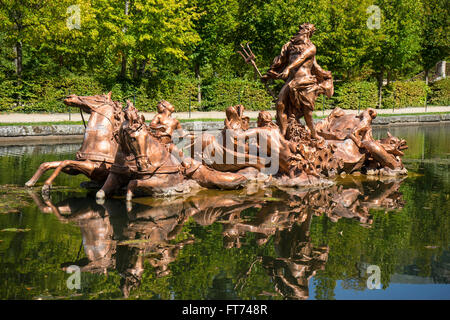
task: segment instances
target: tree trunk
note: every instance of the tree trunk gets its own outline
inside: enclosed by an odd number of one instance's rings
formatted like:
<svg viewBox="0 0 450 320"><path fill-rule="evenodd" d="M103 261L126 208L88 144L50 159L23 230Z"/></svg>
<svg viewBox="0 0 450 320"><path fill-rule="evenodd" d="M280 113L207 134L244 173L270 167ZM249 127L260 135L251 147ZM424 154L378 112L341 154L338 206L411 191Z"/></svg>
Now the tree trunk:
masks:
<svg viewBox="0 0 450 320"><path fill-rule="evenodd" d="M17 41L14 47L15 57L16 76L17 76L19 80L20 82L22 78L23 66L22 59L23 55L22 50L22 45L21 41Z"/></svg>
<svg viewBox="0 0 450 320"><path fill-rule="evenodd" d="M132 68L132 76L133 80L137 80L138 75L137 60L138 59L133 59Z"/></svg>
<svg viewBox="0 0 450 320"><path fill-rule="evenodd" d="M379 71L381 72L377 73L378 91L378 102L377 109L380 108L381 108L382 102L382 95L383 77L383 71Z"/></svg>
<svg viewBox="0 0 450 320"><path fill-rule="evenodd" d="M124 49L122 57L121 70L121 77L124 78L126 77L127 65L127 57L125 51ZM125 4L124 13L127 17L128 14L129 8L129 1L127 0L125 0ZM123 29L123 33L125 34L127 30L127 29L125 26Z"/></svg>
<svg viewBox="0 0 450 320"><path fill-rule="evenodd" d="M425 82L427 86L429 82L429 70L428 67L425 71Z"/></svg>
<svg viewBox="0 0 450 320"><path fill-rule="evenodd" d="M127 58L125 54L126 53L123 53L121 67L121 77L124 78L126 77L126 73L127 67L126 69L127 63Z"/></svg>
<svg viewBox="0 0 450 320"><path fill-rule="evenodd" d="M148 62L148 59L144 59L141 63L140 68L140 73L139 71L140 76L141 80L144 75L146 66Z"/></svg>
<svg viewBox="0 0 450 320"><path fill-rule="evenodd" d="M198 87L197 97L199 106L201 106L202 99L201 90L201 83L200 72L200 68L198 64L195 64L194 69L195 75L197 79L198 83L197 85Z"/></svg>

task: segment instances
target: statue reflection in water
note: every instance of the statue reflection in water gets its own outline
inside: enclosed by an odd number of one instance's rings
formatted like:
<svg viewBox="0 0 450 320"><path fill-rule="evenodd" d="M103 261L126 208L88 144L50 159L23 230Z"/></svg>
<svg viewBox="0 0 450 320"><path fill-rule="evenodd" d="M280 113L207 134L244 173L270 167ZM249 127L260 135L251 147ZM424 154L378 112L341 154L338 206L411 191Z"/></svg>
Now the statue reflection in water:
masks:
<svg viewBox="0 0 450 320"><path fill-rule="evenodd" d="M326 215L333 223L342 218L355 219L364 227L370 227L372 223L369 208L397 209L404 205L399 188L401 180L384 181L376 180L362 182L351 177L341 183L324 189L304 191L291 189L277 190L249 186L242 191L216 194L211 191L202 192L188 197L172 199L140 199L147 204L134 203L130 209L123 200L109 199L101 205L97 204L94 198L69 198L55 205L50 199L43 199L35 193L30 193L41 211L54 214L60 221L75 223L81 230L85 258L79 259L81 248L76 261L62 263L63 269L71 265L78 265L82 272L107 274L109 270L116 270L121 276L121 290L125 298L129 297L131 291L139 286L144 272L144 263L146 259L154 269L157 277L170 275L170 264L175 261L182 248L195 242L193 235L183 235L181 240L175 240L190 217L200 226L208 226L216 222L222 223L224 248L241 248L242 239L250 234L255 235L257 245L262 246L273 238L276 256L259 256L251 266L247 276L256 262L260 263L272 279L277 292L287 299L307 299L309 295L309 281L319 270L325 269L330 249L325 245L314 245L311 240L310 229L313 216ZM250 216L246 210L250 208L257 209L257 213ZM242 278L236 281L236 289L241 283Z"/></svg>

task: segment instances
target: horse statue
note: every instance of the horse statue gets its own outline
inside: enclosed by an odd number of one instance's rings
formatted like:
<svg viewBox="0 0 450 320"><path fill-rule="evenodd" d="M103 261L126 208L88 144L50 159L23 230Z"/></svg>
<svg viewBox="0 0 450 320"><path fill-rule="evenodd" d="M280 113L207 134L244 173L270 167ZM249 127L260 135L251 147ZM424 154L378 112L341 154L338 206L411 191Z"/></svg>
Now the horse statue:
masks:
<svg viewBox="0 0 450 320"><path fill-rule="evenodd" d="M117 141L113 137L113 133L119 127L123 120L122 103L111 100L111 92L105 95L85 96L70 95L63 101L66 105L79 108L83 111L91 115L87 124L83 142L81 147L76 154L75 160L68 160L48 162L42 163L31 179L25 185L31 188L45 172L51 169L55 169L54 173L43 183L42 192L48 192L54 180L61 171L68 174L73 175L84 174L97 184L102 185L108 176L110 168L114 162L115 155L118 147Z"/></svg>
<svg viewBox="0 0 450 320"><path fill-rule="evenodd" d="M135 107L129 101L123 115L125 120L115 134L119 146L113 167L103 186L97 193L97 199L101 200L123 187L127 187L126 200L131 200L136 189L144 190L145 194L153 194L161 193L167 195L169 191L179 193L196 188L186 182L194 180L198 186L208 188L231 189L237 189L247 182L246 178L240 174L216 171L189 157L184 157L177 151L171 153L172 148L158 138L146 124L144 116L139 116ZM126 165L126 161L131 161L134 165Z"/></svg>

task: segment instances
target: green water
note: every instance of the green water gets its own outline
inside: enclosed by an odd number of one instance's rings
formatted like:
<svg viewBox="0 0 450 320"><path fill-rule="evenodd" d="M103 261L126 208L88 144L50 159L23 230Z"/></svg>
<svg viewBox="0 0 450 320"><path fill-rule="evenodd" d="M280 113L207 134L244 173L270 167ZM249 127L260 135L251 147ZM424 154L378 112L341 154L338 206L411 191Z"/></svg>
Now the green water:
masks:
<svg viewBox="0 0 450 320"><path fill-rule="evenodd" d="M450 211L450 125L392 127L391 133L406 139L409 147L403 160L411 174L404 180L373 181L357 177L340 179L336 185L326 189L305 191L258 190L254 188L233 192L208 191L182 198L166 200L145 198L136 199L128 209L123 199L111 199L100 205L79 184L88 178L61 174L55 181L51 199L43 199L38 188L29 190L22 187L41 162L73 158L79 145L15 146L0 146L0 248L0 299L319 299L450 299L450 253L449 249ZM80 288L69 289L67 281L71 275L66 271L68 266L80 266ZM369 265L380 270L380 289L368 289ZM385 135L386 129L379 129L374 135Z"/></svg>

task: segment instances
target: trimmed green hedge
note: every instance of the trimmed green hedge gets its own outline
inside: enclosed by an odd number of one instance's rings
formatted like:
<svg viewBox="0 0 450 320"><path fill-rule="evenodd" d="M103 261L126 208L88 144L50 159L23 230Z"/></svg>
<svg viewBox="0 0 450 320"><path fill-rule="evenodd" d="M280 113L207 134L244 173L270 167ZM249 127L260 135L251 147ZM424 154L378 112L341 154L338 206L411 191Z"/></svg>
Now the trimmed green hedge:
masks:
<svg viewBox="0 0 450 320"><path fill-rule="evenodd" d="M27 112L68 112L68 107L62 103L62 99L69 93L75 93L79 95L91 95L100 93L105 91L103 87L97 82L86 76L74 76L70 77L64 77L53 79L41 79L38 81L22 81L18 86L16 81L10 80L3 81L0 85L0 111Z"/></svg>
<svg viewBox="0 0 450 320"><path fill-rule="evenodd" d="M358 103L360 109L372 108L376 108L377 104L378 94L377 85L375 82L361 81L350 81L352 82L337 83L335 86L335 92L332 98L332 107L339 107L343 109L358 109Z"/></svg>
<svg viewBox="0 0 450 320"><path fill-rule="evenodd" d="M181 75L169 78L159 78L137 86L129 82L120 82L104 83L99 79L88 76L69 75L65 77L42 79L37 79L33 81L24 81L18 86L15 80L0 79L0 111L13 112L68 112L69 108L62 103L62 98L71 93L79 95L93 95L112 91L114 100L124 101L135 98L137 109L144 111L155 111L157 102L162 99L170 101L175 107L177 111L188 111L191 104L191 111L223 111L229 106L241 103L249 110L267 110L273 107L272 97L268 94L262 83L258 81L235 78L211 78L201 83L202 97L201 106L197 101L197 87L198 83L195 78ZM411 81L405 82L397 81L383 88L383 108L400 108L413 106L424 106L426 93L428 94L428 103L436 105L450 105L450 79L445 79L432 84L430 90L423 81ZM361 110L369 107L376 108L378 100L377 86L375 82L363 81L335 82L335 93L332 98L323 100L319 97L316 103L316 110L321 110L324 102L326 108L358 109L358 103Z"/></svg>
<svg viewBox="0 0 450 320"><path fill-rule="evenodd" d="M394 108L417 107L423 107L425 104L425 100L429 90L427 86L424 81L405 81L407 82L396 81L390 85L383 88L382 108Z"/></svg>
<svg viewBox="0 0 450 320"><path fill-rule="evenodd" d="M62 103L62 98L71 93L79 95L91 95L105 93L112 91L112 96L114 100L122 101L135 98L137 107L143 111L156 111L156 105L159 100L164 99L172 103L178 111L188 111L191 103L191 111L202 110L225 110L228 106L240 103L244 104L248 110L268 110L271 106L271 97L267 94L263 85L258 82L239 79L222 79L216 78L202 85L202 105L197 104L197 79L184 76L158 79L158 89L149 85L148 89L143 85L137 86L124 82L117 82L111 85L104 84L92 77L84 76L70 76L65 78L49 79L44 79L37 81L23 81L20 86L16 86L16 82L12 80L5 80L0 83L0 111L13 112L68 112L68 107Z"/></svg>
<svg viewBox="0 0 450 320"><path fill-rule="evenodd" d="M172 103L175 107L178 112L184 112L189 111L189 104L191 104L191 111L195 111L199 109L197 101L197 94L198 86L197 88L198 81L193 78L182 76L161 80L164 81L163 87L167 89L162 91L158 91L154 98L149 101L153 101L151 105L143 106L145 110L150 111L156 111L156 105L158 101L163 99L168 101ZM140 110L142 105L141 101L137 104Z"/></svg>
<svg viewBox="0 0 450 320"><path fill-rule="evenodd" d="M211 83L202 87L204 100L202 103L202 110L208 111L217 110L223 110L232 105L243 104L247 110L267 110L271 108L272 102L272 97L267 92L262 83L258 81L252 81L235 78L225 79L215 78Z"/></svg>
<svg viewBox="0 0 450 320"><path fill-rule="evenodd" d="M429 104L434 105L446 106L450 105L450 78L445 78L447 79L440 80L435 82L431 84L430 89L431 89L430 96L428 102Z"/></svg>

